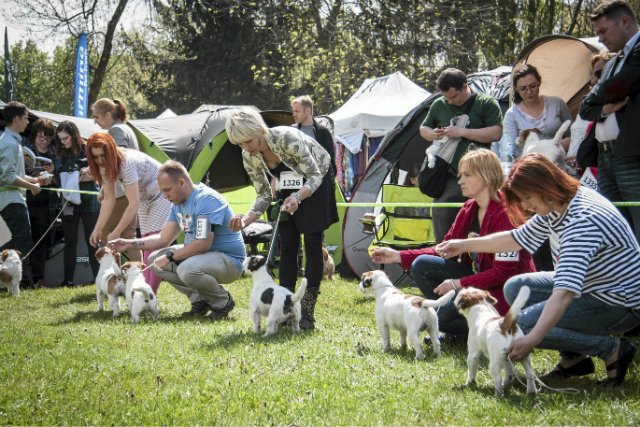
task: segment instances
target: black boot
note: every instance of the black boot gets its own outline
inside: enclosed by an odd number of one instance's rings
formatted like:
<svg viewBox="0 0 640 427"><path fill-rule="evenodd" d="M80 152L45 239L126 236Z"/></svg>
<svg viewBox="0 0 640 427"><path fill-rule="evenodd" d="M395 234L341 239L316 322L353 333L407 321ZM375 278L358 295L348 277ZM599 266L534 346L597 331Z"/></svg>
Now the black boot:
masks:
<svg viewBox="0 0 640 427"><path fill-rule="evenodd" d="M301 319L299 325L302 330L311 330L315 329L315 324L314 311L318 296L319 292L319 288L307 288L305 293L301 301Z"/></svg>

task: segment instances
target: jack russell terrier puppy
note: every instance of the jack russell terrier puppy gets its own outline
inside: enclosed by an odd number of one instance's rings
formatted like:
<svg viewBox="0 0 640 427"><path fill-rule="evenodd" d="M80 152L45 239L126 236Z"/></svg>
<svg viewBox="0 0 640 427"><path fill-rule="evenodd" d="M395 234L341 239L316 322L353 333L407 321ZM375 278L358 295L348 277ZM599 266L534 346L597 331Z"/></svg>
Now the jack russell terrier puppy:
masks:
<svg viewBox="0 0 640 427"><path fill-rule="evenodd" d="M469 327L467 364L468 368L468 385L475 384L480 355L484 354L489 360L489 369L494 381L495 395L502 396L505 388L511 380L513 375L511 363L508 359L506 351L515 339L524 336L516 321L530 294L530 289L524 285L520 290L508 313L502 318L493 306L498 301L486 291L471 287L461 290L455 299L455 305L458 310L466 319ZM525 371L527 386L527 393L533 394L537 392L535 385L535 376L529 356L522 361ZM501 376L504 369L505 375L503 380Z"/></svg>
<svg viewBox="0 0 640 427"><path fill-rule="evenodd" d="M10 295L19 296L20 292L20 288L19 287L22 276L22 262L20 257L21 253L19 251L11 249L4 249L0 254L0 287L7 288Z"/></svg>
<svg viewBox="0 0 640 427"><path fill-rule="evenodd" d="M113 309L113 318L120 315L119 296L126 296L126 285L119 264L120 258L120 254L111 250L107 245L97 250L95 256L100 265L98 273L95 280L96 286L96 295L98 303L98 311L104 310L104 298L107 297L111 308Z"/></svg>
<svg viewBox="0 0 640 427"><path fill-rule="evenodd" d="M301 318L301 306L300 302L304 295L307 285L307 279L303 278L298 290L294 293L282 286L276 285L267 268L267 258L263 256L251 256L244 259L244 272L251 275L253 284L250 296L250 307L249 312L254 324L254 332L261 333L261 317L267 317L265 337L276 333L279 325L291 319L293 333L300 332L299 322Z"/></svg>
<svg viewBox="0 0 640 427"><path fill-rule="evenodd" d="M142 314L146 313L151 316L154 321L157 321L159 313L158 300L151 287L146 281L142 270L144 266L141 262L132 262L130 261L123 264L121 268L126 280L126 291L127 301L133 324L138 323Z"/></svg>
<svg viewBox="0 0 640 427"><path fill-rule="evenodd" d="M380 270L374 270L362 274L359 290L366 295L373 294L376 300L375 309L375 317L382 341L384 351L390 351L390 328L400 332L401 348L407 349L407 335L414 346L416 359L423 359L424 355L421 343L420 332L427 329L432 341L435 356L440 356L440 349L438 321L437 315L434 309L443 306L453 298L455 292L452 290L437 300L429 300L418 296L405 294L393 285L386 273Z"/></svg>
<svg viewBox="0 0 640 427"><path fill-rule="evenodd" d="M556 133L553 139L548 139L544 140L540 139L540 131L536 128L523 130L518 140L518 145L523 146L522 156L532 153L540 153L552 161L559 167L565 171L569 171L569 168L565 161L566 153L560 142L566 132L570 127L572 121L568 120L564 122Z"/></svg>

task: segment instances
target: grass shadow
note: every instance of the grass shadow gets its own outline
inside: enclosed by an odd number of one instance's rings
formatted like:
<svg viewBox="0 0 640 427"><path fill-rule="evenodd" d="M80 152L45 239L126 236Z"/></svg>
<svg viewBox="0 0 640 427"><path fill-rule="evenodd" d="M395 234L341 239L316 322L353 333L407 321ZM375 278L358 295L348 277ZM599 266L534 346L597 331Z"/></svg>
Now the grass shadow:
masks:
<svg viewBox="0 0 640 427"><path fill-rule="evenodd" d="M73 297L66 301L62 301L50 303L50 307L56 308L63 307L69 304L84 304L94 302L97 304L95 293L91 294L87 294L81 293L83 294L78 294L73 296Z"/></svg>
<svg viewBox="0 0 640 427"><path fill-rule="evenodd" d="M372 304L375 302L375 298L374 297L360 296L359 297L353 299L354 304L358 305L365 304Z"/></svg>
<svg viewBox="0 0 640 427"><path fill-rule="evenodd" d="M267 337L263 337L264 329L259 333L255 333L252 329L231 334L227 334L216 337L215 341L203 344L201 347L206 350L224 349L244 345L251 345L258 344L263 345L278 344L295 340L306 339L314 335L316 331L301 331L300 333L294 334L289 327L283 327L281 326L275 334Z"/></svg>
<svg viewBox="0 0 640 427"><path fill-rule="evenodd" d="M127 312L121 312L120 316L114 319L112 311L108 310L98 311L93 310L89 311L77 311L71 318L61 319L56 322L52 323L52 325L62 325L85 322L96 323L104 323L107 321L119 321L123 319L131 320Z"/></svg>

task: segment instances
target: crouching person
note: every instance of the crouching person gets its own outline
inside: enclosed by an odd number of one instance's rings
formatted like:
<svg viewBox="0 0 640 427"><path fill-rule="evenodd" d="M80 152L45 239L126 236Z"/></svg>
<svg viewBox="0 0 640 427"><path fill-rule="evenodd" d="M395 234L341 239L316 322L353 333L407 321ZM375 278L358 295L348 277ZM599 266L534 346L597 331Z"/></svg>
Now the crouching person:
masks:
<svg viewBox="0 0 640 427"><path fill-rule="evenodd" d="M184 166L178 162L169 160L159 168L158 182L161 192L172 204L169 217L159 235L154 235L139 239L118 239L108 242L119 252L132 247L143 250L156 250L149 256L149 263L159 276L188 297L191 304L191 310L182 314L186 316L205 315L211 310L209 317L213 320L226 318L235 305L232 295L220 285L231 283L240 277L242 272L242 262L245 257L245 249L241 233L232 231L228 226L229 221L233 215L232 209L219 193L203 184L194 184ZM184 245L171 245L182 230L184 234Z"/></svg>

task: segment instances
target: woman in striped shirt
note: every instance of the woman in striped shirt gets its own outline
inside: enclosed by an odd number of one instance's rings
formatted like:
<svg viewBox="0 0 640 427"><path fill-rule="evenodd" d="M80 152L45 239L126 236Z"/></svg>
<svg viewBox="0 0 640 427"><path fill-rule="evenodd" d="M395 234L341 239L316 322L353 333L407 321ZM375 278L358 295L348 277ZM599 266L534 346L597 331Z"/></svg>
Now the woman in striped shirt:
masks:
<svg viewBox="0 0 640 427"><path fill-rule="evenodd" d="M469 240L452 240L437 246L446 259L470 251L496 252L513 251L523 248L529 252L535 251L545 239L550 238L555 271L531 273L514 277L506 283L504 291L507 302L512 303L521 286L531 287L531 296L518 321L526 335L515 341L508 352L513 361L522 360L536 347L559 350L562 357L560 363L546 377L568 377L594 373L593 363L589 356L598 356L604 360L608 377L599 383L604 386L619 386L637 350L625 339L617 336L640 326L640 291L636 269L640 262L640 248L629 225L617 209L604 197L592 190L580 186L579 182L562 171L545 157L539 154L531 154L521 158L514 164L510 176L503 188L508 214L514 220L528 212L535 214L524 224L516 229Z"/></svg>

